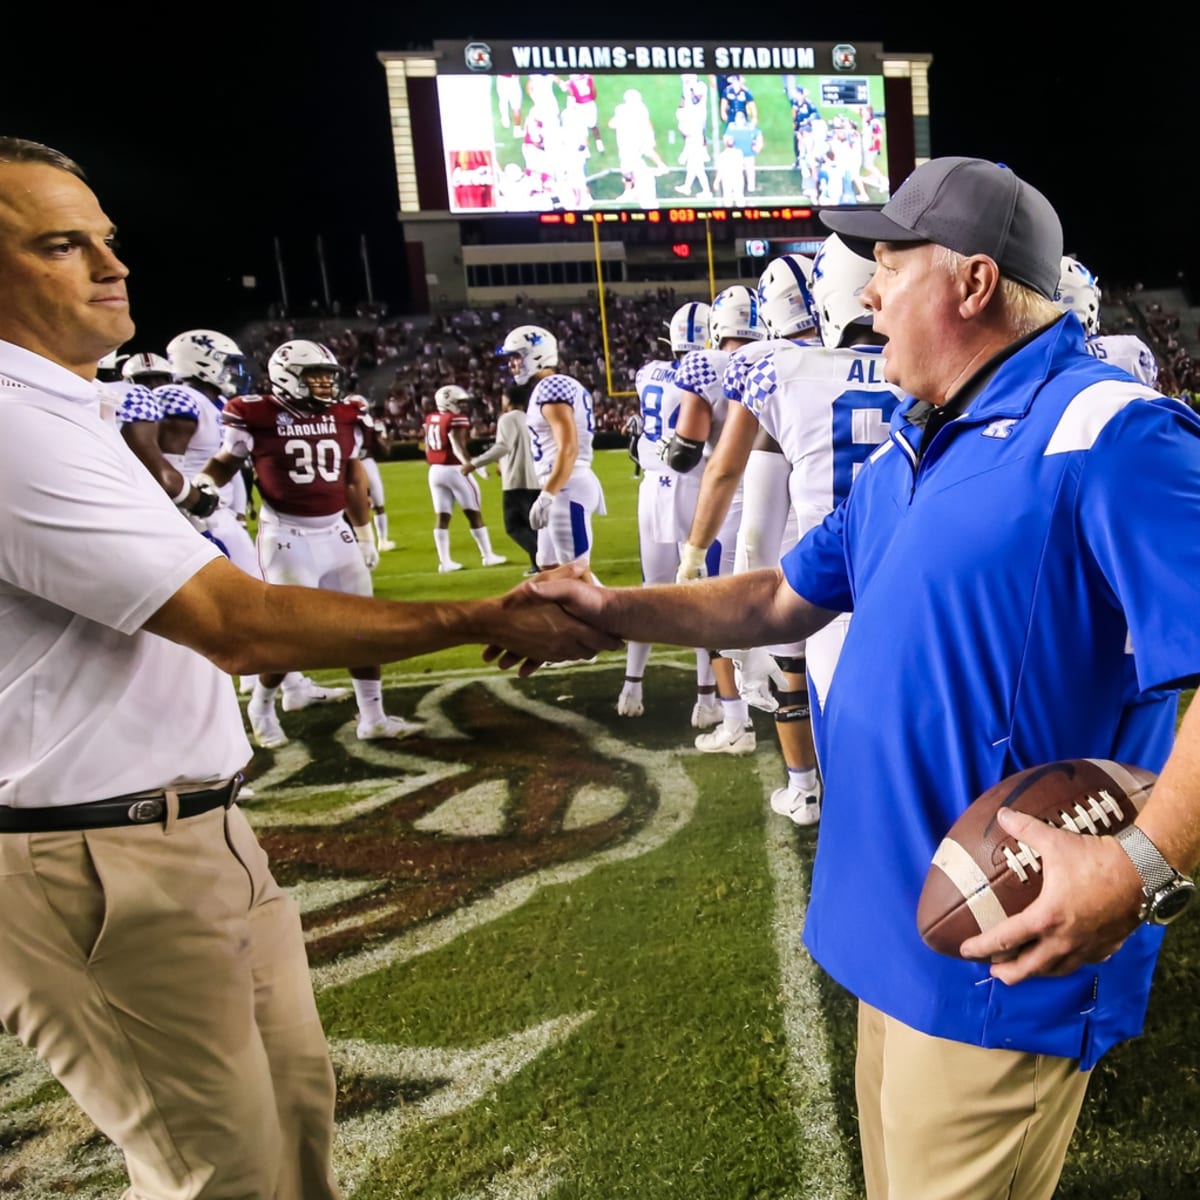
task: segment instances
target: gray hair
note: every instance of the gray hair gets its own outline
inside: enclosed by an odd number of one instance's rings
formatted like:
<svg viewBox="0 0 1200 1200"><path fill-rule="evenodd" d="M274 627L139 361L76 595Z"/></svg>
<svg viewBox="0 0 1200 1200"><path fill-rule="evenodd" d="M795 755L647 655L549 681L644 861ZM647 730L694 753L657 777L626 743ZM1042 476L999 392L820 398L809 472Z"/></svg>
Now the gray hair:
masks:
<svg viewBox="0 0 1200 1200"><path fill-rule="evenodd" d="M0 164L12 164L35 163L46 165L68 172L81 180L87 180L81 167L68 156L57 150L35 141L9 136L0 135Z"/></svg>
<svg viewBox="0 0 1200 1200"><path fill-rule="evenodd" d="M1001 276L998 290L1005 314L1013 332L1019 338L1047 326L1062 316L1062 310L1051 301L1034 290L1007 277ZM967 257L947 247L937 244L934 249L933 266L952 275L956 274Z"/></svg>

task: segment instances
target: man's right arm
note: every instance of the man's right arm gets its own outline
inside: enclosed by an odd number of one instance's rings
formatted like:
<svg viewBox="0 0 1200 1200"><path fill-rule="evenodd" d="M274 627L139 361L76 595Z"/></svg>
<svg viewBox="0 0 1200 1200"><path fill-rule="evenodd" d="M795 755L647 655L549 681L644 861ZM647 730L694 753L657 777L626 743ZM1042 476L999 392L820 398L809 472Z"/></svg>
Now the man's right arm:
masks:
<svg viewBox="0 0 1200 1200"><path fill-rule="evenodd" d="M394 602L319 589L270 585L250 576L222 557L211 560L191 577L144 624L143 629L199 651L226 672L235 675L339 667L367 667L465 644L499 645L509 657L504 666L520 665L524 675L545 660L591 657L599 650L620 648L621 640L569 615L557 605L523 593L520 588L501 596L468 601Z"/></svg>
<svg viewBox="0 0 1200 1200"><path fill-rule="evenodd" d="M823 627L838 614L809 603L790 586L779 567L679 584L644 587L601 587L578 578L584 570L571 565L523 586L531 595L561 604L570 615L623 639L687 646L756 646L802 640Z"/></svg>

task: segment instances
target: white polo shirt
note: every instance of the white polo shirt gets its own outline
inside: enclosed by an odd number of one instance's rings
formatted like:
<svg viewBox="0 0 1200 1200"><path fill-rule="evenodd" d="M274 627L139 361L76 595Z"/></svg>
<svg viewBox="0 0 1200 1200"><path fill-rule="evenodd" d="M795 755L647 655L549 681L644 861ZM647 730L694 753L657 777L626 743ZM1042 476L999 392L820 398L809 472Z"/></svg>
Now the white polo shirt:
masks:
<svg viewBox="0 0 1200 1200"><path fill-rule="evenodd" d="M141 625L220 550L197 533L128 449L100 400L112 401L104 389L33 353L0 340L0 689L0 804L19 808L76 804L183 783L203 783L231 778L251 755L231 679L200 654L141 630Z"/></svg>

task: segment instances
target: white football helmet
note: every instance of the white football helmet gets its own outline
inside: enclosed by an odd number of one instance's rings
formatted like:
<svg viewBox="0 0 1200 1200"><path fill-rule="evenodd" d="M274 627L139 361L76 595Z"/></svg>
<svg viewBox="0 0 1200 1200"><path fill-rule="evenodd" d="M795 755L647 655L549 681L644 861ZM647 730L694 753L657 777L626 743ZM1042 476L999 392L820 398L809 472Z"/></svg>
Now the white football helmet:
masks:
<svg viewBox="0 0 1200 1200"><path fill-rule="evenodd" d="M811 288L813 260L802 254L786 254L771 261L761 275L758 290L763 320L772 337L783 338L792 337L813 330L817 323Z"/></svg>
<svg viewBox="0 0 1200 1200"><path fill-rule="evenodd" d="M162 356L151 353L137 353L129 356L121 366L120 371L122 378L128 381L139 382L146 376L160 376L168 381L172 376L171 364Z"/></svg>
<svg viewBox="0 0 1200 1200"><path fill-rule="evenodd" d="M506 337L497 355L507 358L514 381L518 384L527 383L538 371L556 368L558 364L558 350L556 338L546 329L533 325L522 325L512 330Z"/></svg>
<svg viewBox="0 0 1200 1200"><path fill-rule="evenodd" d="M115 349L97 361L97 378L102 382L113 382L121 378L121 363L129 356L120 354Z"/></svg>
<svg viewBox="0 0 1200 1200"><path fill-rule="evenodd" d="M734 285L722 291L714 298L709 315L709 342L715 348L719 348L724 338L733 338L745 341L765 339L768 331L762 319L761 308L756 290L743 285Z"/></svg>
<svg viewBox="0 0 1200 1200"><path fill-rule="evenodd" d="M827 237L812 263L811 292L823 344L830 348L840 347L846 327L854 324L873 325L873 313L862 303L861 294L875 272L875 262L856 254L834 233Z"/></svg>
<svg viewBox="0 0 1200 1200"><path fill-rule="evenodd" d="M435 394L435 403L438 411L448 413L461 413L464 409L464 405L469 399L469 394L462 388L456 385L450 384L439 388Z"/></svg>
<svg viewBox="0 0 1200 1200"><path fill-rule="evenodd" d="M340 397L344 372L332 351L323 344L308 340L298 339L283 343L272 354L268 362L268 374L275 394L308 406L335 403Z"/></svg>
<svg viewBox="0 0 1200 1200"><path fill-rule="evenodd" d="M678 309L668 321L668 339L672 353L682 354L695 350L706 349L711 307L703 302L690 302Z"/></svg>
<svg viewBox="0 0 1200 1200"><path fill-rule="evenodd" d="M226 335L212 330L198 329L180 333L167 344L166 353L172 377L177 380L196 379L212 385L224 396L231 397L249 389L250 374L247 362L236 342Z"/></svg>
<svg viewBox="0 0 1200 1200"><path fill-rule="evenodd" d="M1096 276L1078 260L1070 256L1064 256L1061 261L1060 277L1053 301L1065 312L1074 312L1084 327L1087 336L1094 336L1100 332L1100 310L1101 290Z"/></svg>

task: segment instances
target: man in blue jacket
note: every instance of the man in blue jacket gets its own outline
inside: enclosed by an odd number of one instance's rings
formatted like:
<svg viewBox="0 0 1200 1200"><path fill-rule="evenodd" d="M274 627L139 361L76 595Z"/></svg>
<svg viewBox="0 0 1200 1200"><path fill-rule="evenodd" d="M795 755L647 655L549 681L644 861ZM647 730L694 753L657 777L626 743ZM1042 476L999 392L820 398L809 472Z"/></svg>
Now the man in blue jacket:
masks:
<svg viewBox="0 0 1200 1200"><path fill-rule="evenodd" d="M821 219L877 268L862 296L886 342L885 377L906 391L885 440L862 467L846 501L773 569L674 588L595 589L575 580L545 581L531 590L614 634L683 645L769 642L807 636L841 611L855 614L825 706L826 798L804 938L816 961L860 999L857 1089L867 1190L871 1200L946 1200L998 1195L1050 1200L1093 1066L1111 1045L1140 1033L1163 927L1195 894L1186 876L1200 858L1200 713L1189 712L1173 750L1176 690L1200 678L1200 632L1193 617L1200 580L1200 417L1086 353L1081 325L1053 305L1062 247L1061 225L1047 198L1006 168L980 159L940 158L919 166L882 211L828 212ZM966 960L938 956L924 945L914 924L918 898L936 845L971 800L1009 773L1048 761L1087 756L1135 763L1163 773L1134 830L1114 837L1078 837L1009 811L999 821L1042 858L1042 896L1022 914L965 943Z"/></svg>

